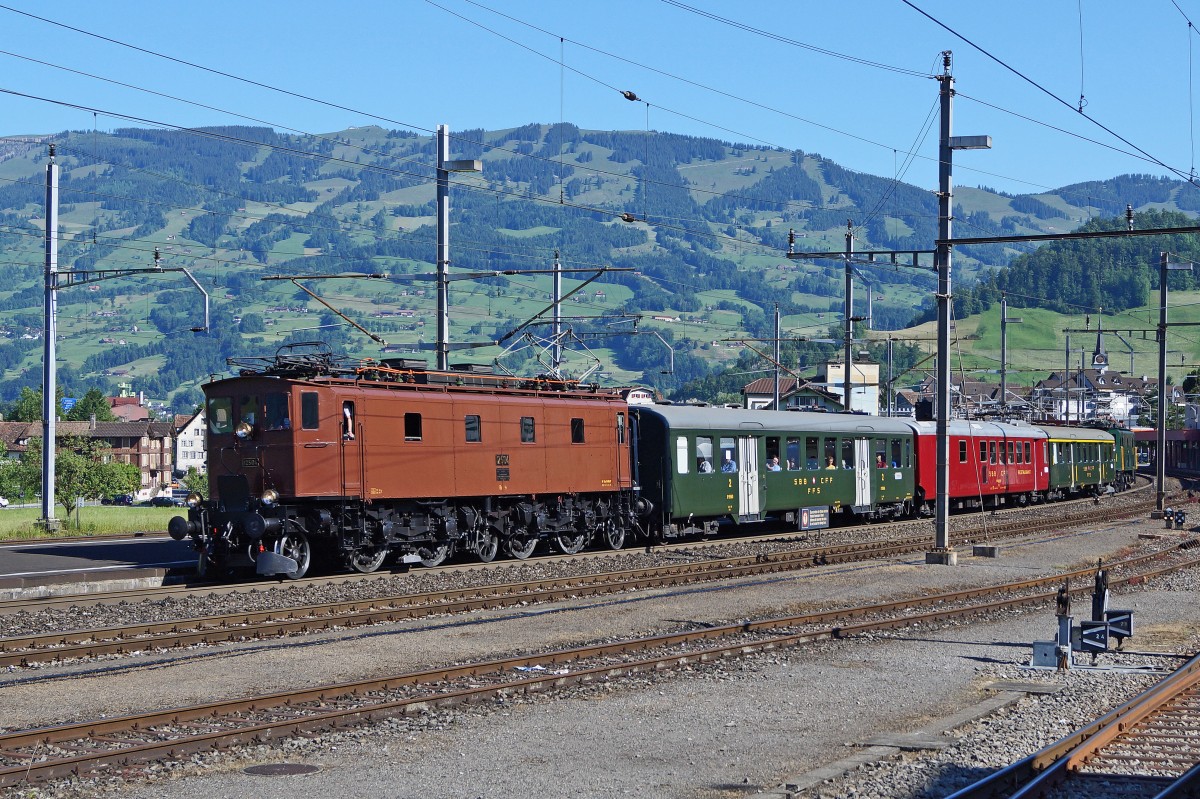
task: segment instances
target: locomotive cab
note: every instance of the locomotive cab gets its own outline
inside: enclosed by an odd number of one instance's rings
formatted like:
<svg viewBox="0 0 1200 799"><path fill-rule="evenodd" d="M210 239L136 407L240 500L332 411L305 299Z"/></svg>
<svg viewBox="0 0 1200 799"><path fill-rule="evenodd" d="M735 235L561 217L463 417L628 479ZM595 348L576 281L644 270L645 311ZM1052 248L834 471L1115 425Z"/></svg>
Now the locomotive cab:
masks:
<svg viewBox="0 0 1200 799"><path fill-rule="evenodd" d="M280 506L282 499L296 495L295 460L298 439L317 437L302 430L306 422L315 433L320 427L315 407L306 409L289 382L265 377L255 380L240 379L221 381L205 386L211 498L190 502L189 518L175 517L168 528L174 538L193 537L199 555L198 570L205 575L215 567L229 569L255 564L259 573L298 576L306 572L311 558L307 541L298 531L290 530Z"/></svg>

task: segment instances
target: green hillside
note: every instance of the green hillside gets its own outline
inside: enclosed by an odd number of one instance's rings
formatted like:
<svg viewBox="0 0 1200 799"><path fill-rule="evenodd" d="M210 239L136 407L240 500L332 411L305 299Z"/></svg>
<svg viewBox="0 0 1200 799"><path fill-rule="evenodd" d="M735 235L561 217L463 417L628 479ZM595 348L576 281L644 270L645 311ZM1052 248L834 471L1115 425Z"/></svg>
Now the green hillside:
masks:
<svg viewBox="0 0 1200 799"><path fill-rule="evenodd" d="M269 354L284 342L318 340L353 358L429 353L435 335L433 142L431 137L367 126L313 137L285 135L265 128L226 127L181 131L129 129L9 139L0 144L0 245L10 278L0 286L0 402L41 381L43 194L46 144L53 140L61 168L60 269L91 271L149 268L157 248L165 271L75 286L59 292L59 378L68 393L125 382L184 411L196 403L198 382L227 371L226 357ZM798 250L840 251L851 219L858 248L929 249L935 236L936 200L929 190L845 169L817 155L665 133L580 130L572 125L530 125L504 131L454 131L451 158L480 158L484 172L452 176L452 273L548 270L557 250L566 269L623 268L593 281L564 304L572 337L567 370L617 383L640 382L669 391L719 371L752 366L740 340L768 338L776 302L791 337L819 337L840 323L843 285L841 259L805 263L785 258L788 230L796 230ZM999 355L995 300L1002 289L1025 297L1018 304L1070 310L1069 306L1134 307L1153 282L1137 263L1119 292L1120 278L1089 280L1089 263L1112 264L1112 272L1143 257L1141 250L1047 250L1049 261L997 245L955 249L957 329L979 337L959 344L964 368L995 369ZM956 233L961 236L1067 230L1120 214L1125 205L1196 214L1200 191L1175 181L1145 176L1123 176L1033 196L1009 196L981 187L956 189ZM548 274L526 274L453 281L451 288L452 343L491 343L547 311L552 287ZM864 281L870 281L875 328L920 336L923 327L905 328L929 313L933 282L928 271L862 265L855 314L866 315ZM1019 309L1027 323L1011 328L1010 360L1028 369L1061 368L1063 340L1054 331L1079 324L1032 307ZM491 346L455 351L454 361L496 362L519 373L545 369L545 325L535 323L507 339L509 350ZM388 344L386 348L365 337L291 281L261 278L288 275ZM201 296L178 269L191 271L211 297L213 327L200 336ZM375 279L329 280L313 276L347 273L381 275ZM1062 263L1074 269L1067 288L1050 276ZM568 291L593 276L585 270L563 280ZM1118 367L1122 344L1109 347ZM1180 342L1181 359L1196 360Z"/></svg>

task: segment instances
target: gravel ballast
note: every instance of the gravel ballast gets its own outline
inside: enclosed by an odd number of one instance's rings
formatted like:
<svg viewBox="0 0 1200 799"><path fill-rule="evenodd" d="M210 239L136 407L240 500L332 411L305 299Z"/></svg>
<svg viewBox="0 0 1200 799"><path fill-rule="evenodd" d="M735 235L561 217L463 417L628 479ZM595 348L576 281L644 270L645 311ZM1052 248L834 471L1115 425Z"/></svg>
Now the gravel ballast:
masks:
<svg viewBox="0 0 1200 799"><path fill-rule="evenodd" d="M804 796L941 796L953 778L1019 758L1143 688L1152 677L1113 672L1033 672L1020 666L1029 660L1031 641L1054 635L1052 607L1000 618L840 641L561 692L427 714L283 745L197 759L206 773L185 777L191 766L154 769L151 783L134 774L120 786L113 777L25 790L12 796L262 797L335 792L358 797L740 796L773 791L821 765L840 760L878 735L916 730L993 695L986 685L1001 679L1063 683L1060 694L1022 698L1009 708L946 737L960 749L900 754L806 789ZM1122 523L1003 547L1000 559L961 557L959 567L929 567L916 558L818 569L770 577L413 622L350 632L193 651L179 658L157 655L0 676L0 725L10 729L393 672L507 652L727 621L1017 579L1105 558L1137 543L1138 532L1161 532L1159 523ZM1135 636L1127 649L1178 648L1193 644L1200 625L1193 574L1182 574L1114 598L1113 605L1135 610ZM287 761L318 765L319 773L268 778L240 773L246 765ZM1175 667L1172 659L1105 655L1104 662Z"/></svg>

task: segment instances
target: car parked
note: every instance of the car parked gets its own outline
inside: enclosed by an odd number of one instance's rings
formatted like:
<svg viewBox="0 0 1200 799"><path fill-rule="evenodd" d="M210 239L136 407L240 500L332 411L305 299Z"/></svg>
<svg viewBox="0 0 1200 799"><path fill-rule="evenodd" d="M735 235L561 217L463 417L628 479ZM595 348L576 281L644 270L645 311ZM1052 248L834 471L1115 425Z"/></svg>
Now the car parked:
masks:
<svg viewBox="0 0 1200 799"><path fill-rule="evenodd" d="M124 506L132 506L134 503L134 498L132 494L123 494L101 499L101 504L105 505Z"/></svg>
<svg viewBox="0 0 1200 799"><path fill-rule="evenodd" d="M178 507L182 504L169 495L160 495L152 498L149 504L155 507Z"/></svg>
<svg viewBox="0 0 1200 799"><path fill-rule="evenodd" d="M4 497L0 495L0 509L8 507L9 501Z"/></svg>

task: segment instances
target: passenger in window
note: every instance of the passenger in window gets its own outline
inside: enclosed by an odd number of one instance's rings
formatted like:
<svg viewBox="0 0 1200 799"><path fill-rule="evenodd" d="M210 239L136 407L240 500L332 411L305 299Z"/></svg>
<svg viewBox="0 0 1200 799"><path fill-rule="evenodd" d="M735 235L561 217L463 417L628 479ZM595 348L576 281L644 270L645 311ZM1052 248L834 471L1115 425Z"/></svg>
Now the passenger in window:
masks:
<svg viewBox="0 0 1200 799"><path fill-rule="evenodd" d="M772 456L769 460L766 468L770 471L781 471L782 469L780 465L778 456Z"/></svg>
<svg viewBox="0 0 1200 799"><path fill-rule="evenodd" d="M713 467L711 461L706 458L701 457L697 459L698 461L698 472L703 473L713 473Z"/></svg>
<svg viewBox="0 0 1200 799"><path fill-rule="evenodd" d="M727 452L725 454L725 459L722 466L722 472L727 473L734 473L738 471L737 464L732 458L731 453Z"/></svg>
<svg viewBox="0 0 1200 799"><path fill-rule="evenodd" d="M886 468L885 461L883 455L877 455L876 467L880 469Z"/></svg>
<svg viewBox="0 0 1200 799"><path fill-rule="evenodd" d="M835 456L830 455L827 460L827 464L825 468L828 470L837 468L835 460Z"/></svg>

